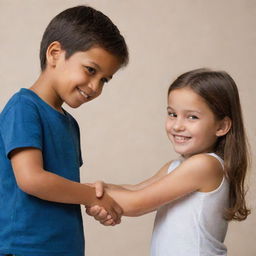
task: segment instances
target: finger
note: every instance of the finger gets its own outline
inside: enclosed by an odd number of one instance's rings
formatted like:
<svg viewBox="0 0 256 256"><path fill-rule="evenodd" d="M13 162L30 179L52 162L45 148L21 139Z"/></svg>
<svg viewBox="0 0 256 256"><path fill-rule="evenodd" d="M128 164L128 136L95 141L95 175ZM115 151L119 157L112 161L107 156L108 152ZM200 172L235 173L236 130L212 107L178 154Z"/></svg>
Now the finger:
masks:
<svg viewBox="0 0 256 256"><path fill-rule="evenodd" d="M96 216L100 213L101 209L101 207L97 205L94 206L86 208L86 213L91 216Z"/></svg>
<svg viewBox="0 0 256 256"><path fill-rule="evenodd" d="M112 219L111 215L107 215L106 219L108 220Z"/></svg>
<svg viewBox="0 0 256 256"><path fill-rule="evenodd" d="M111 220L108 220L100 222L102 225L107 226L112 226L116 223L112 220L114 219L109 219Z"/></svg>
<svg viewBox="0 0 256 256"><path fill-rule="evenodd" d="M102 210L98 213L97 218L104 221L105 220L110 219L108 218L108 214L107 211L103 208L100 209Z"/></svg>
<svg viewBox="0 0 256 256"><path fill-rule="evenodd" d="M96 196L97 198L101 198L103 196L104 192L104 183L101 181L96 181L95 184Z"/></svg>
<svg viewBox="0 0 256 256"><path fill-rule="evenodd" d="M119 217L119 216L111 206L111 208L108 212L110 216L111 215L112 218L115 222Z"/></svg>
<svg viewBox="0 0 256 256"><path fill-rule="evenodd" d="M107 218L108 214L104 208L103 207L99 207L99 211L96 212L96 210L93 215L90 216L92 216L98 221L104 221L110 218Z"/></svg>

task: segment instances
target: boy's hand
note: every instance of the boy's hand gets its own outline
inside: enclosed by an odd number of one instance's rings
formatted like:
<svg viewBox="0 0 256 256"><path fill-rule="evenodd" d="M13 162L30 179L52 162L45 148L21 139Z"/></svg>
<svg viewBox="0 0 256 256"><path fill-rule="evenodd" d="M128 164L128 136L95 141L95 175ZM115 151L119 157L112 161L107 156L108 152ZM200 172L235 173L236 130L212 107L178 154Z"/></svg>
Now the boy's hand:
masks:
<svg viewBox="0 0 256 256"><path fill-rule="evenodd" d="M102 225L109 226L113 226L120 223L121 221L121 219L117 220L119 221L114 221L112 217L107 212L105 209L97 205L94 206L86 208L86 213L91 216L94 217L95 220L99 221Z"/></svg>
<svg viewBox="0 0 256 256"><path fill-rule="evenodd" d="M122 210L118 204L108 195L105 193L104 195L104 187L107 185L102 182L103 181L98 181L92 184L86 184L88 185L95 188L96 197L100 200L102 199L100 198L107 198L107 201L111 199L114 203L114 207L115 211L117 214L117 216L113 215L112 211L107 208L109 207L104 207L97 204L90 207L86 207L86 213L91 216L92 216L98 221L102 224L106 226L113 226L120 223L121 221L121 215L123 211Z"/></svg>

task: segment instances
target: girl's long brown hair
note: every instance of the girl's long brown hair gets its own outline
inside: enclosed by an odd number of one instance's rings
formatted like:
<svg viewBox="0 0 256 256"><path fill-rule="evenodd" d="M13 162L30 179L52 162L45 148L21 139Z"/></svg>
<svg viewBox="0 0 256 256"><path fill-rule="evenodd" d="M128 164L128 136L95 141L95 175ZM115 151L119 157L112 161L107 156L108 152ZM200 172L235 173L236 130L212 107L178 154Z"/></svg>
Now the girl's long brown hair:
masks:
<svg viewBox="0 0 256 256"><path fill-rule="evenodd" d="M225 218L228 220L236 220L241 221L246 219L250 212L246 205L245 196L246 192L245 187L245 178L248 167L250 161L248 149L248 144L243 123L243 120L238 90L234 81L225 71L212 71L208 69L196 69L183 74L176 79L171 85L168 90L168 96L172 90L188 86L196 93L202 97L213 112L218 120L221 120L225 117L230 117L232 124L231 128L225 136L219 137L215 146L215 153L221 156L224 160L224 171L230 185L229 196L229 207L225 213Z"/></svg>

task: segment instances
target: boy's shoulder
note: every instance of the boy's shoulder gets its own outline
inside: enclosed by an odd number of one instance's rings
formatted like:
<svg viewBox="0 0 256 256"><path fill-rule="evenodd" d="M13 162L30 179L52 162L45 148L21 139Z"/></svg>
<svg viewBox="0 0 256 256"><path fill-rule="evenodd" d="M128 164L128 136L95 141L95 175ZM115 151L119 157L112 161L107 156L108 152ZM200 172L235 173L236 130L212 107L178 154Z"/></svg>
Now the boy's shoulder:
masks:
<svg viewBox="0 0 256 256"><path fill-rule="evenodd" d="M29 105L31 106L35 105L35 102L31 96L28 91L29 91L28 89L24 89L22 88L11 97L8 101L0 114L0 117L2 117L6 115L11 109L16 108L22 108L20 107L27 109L27 108Z"/></svg>
<svg viewBox="0 0 256 256"><path fill-rule="evenodd" d="M25 121L26 120L36 120L42 123L44 123L50 120L51 125L55 125L58 123L65 123L68 127L68 123L72 123L79 131L79 126L77 121L71 114L64 110L64 114L55 109L44 101L33 91L28 89L22 88L11 97L0 114L0 123L4 123L8 119L18 120L17 119Z"/></svg>

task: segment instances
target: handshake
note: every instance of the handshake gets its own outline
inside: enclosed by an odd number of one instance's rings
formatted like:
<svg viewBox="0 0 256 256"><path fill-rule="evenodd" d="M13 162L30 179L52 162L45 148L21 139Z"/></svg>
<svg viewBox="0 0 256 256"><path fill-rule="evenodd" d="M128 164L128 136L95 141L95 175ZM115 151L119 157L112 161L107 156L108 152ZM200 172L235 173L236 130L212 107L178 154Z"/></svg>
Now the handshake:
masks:
<svg viewBox="0 0 256 256"><path fill-rule="evenodd" d="M94 183L86 183L86 186L87 185L94 188L95 192L94 199L91 204L86 206L86 213L91 216L94 217L95 220L99 221L102 225L109 226L113 226L120 223L123 212L123 210L119 204L112 198L114 198L116 193L118 193L118 190L124 190L124 188L120 186L109 184L107 184L101 181L98 181Z"/></svg>

